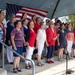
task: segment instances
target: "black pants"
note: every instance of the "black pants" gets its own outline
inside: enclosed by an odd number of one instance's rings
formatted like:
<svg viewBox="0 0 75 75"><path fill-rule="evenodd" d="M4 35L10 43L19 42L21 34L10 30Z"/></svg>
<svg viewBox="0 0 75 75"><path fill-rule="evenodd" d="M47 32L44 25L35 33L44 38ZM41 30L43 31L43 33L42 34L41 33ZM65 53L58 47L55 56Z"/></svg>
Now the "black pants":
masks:
<svg viewBox="0 0 75 75"><path fill-rule="evenodd" d="M0 42L0 53L2 53L2 44Z"/></svg>

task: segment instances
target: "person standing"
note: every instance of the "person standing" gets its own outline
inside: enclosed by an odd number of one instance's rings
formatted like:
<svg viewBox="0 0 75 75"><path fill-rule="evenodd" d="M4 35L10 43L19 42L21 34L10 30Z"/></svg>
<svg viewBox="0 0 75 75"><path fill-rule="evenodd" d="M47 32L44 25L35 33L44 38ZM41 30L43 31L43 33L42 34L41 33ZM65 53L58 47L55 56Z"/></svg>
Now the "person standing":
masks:
<svg viewBox="0 0 75 75"><path fill-rule="evenodd" d="M24 19L27 19L27 13L23 13L21 19L22 22Z"/></svg>
<svg viewBox="0 0 75 75"><path fill-rule="evenodd" d="M35 14L34 16L33 14L32 19L34 23L35 26L37 16Z"/></svg>
<svg viewBox="0 0 75 75"><path fill-rule="evenodd" d="M41 28L40 27L41 18L39 17L36 18L36 23L34 23L34 30L37 35L37 31ZM36 48L33 53L34 53L35 60L36 58L37 60L37 55L38 49ZM36 42L35 41L35 43L36 43Z"/></svg>
<svg viewBox="0 0 75 75"><path fill-rule="evenodd" d="M62 61L63 55L63 53L67 46L66 34L65 27L64 23L62 24L61 25L60 30L58 32L58 40L57 38L58 49L59 53L58 54L58 60L61 61Z"/></svg>
<svg viewBox="0 0 75 75"><path fill-rule="evenodd" d="M28 20L26 19L25 18L22 22L22 24L24 32L24 39L26 39L26 35L28 28L27 24L28 26ZM23 52L22 54L25 58L26 56L26 46L23 47Z"/></svg>
<svg viewBox="0 0 75 75"><path fill-rule="evenodd" d="M11 33L11 37L12 45L14 50L21 55L22 55L23 50L23 46L25 43L24 36L24 32L22 26L21 21L18 20L14 23L15 27ZM19 65L20 61L20 57L14 53L14 65L13 72L16 73L21 72L20 66Z"/></svg>
<svg viewBox="0 0 75 75"><path fill-rule="evenodd" d="M5 35L5 29L3 23L2 23L4 19L4 15L2 13L1 15L1 10L0 13L0 42L2 42L4 41ZM0 43L0 59L2 55L2 44ZM2 67L1 65L0 68Z"/></svg>
<svg viewBox="0 0 75 75"><path fill-rule="evenodd" d="M5 38L5 29L3 23L2 23L4 19L4 16L1 12L3 11L0 11L0 41L2 41L3 42ZM0 42L0 58L2 54L2 44Z"/></svg>
<svg viewBox="0 0 75 75"><path fill-rule="evenodd" d="M70 60L72 51L72 47L74 40L74 33L73 32L71 23L68 24L68 29L66 31L67 45L67 49L68 57Z"/></svg>
<svg viewBox="0 0 75 75"><path fill-rule="evenodd" d="M34 30L37 34L38 29L40 29L40 25L41 19L42 18L38 17L36 18L36 22L34 26Z"/></svg>
<svg viewBox="0 0 75 75"><path fill-rule="evenodd" d="M49 26L49 28L47 28L46 33L47 38L46 36L47 40L46 43L48 51L47 52L47 63L51 63L49 64L54 63L52 59L55 48L55 44L57 37L57 33L55 28L54 27L54 23L52 21Z"/></svg>
<svg viewBox="0 0 75 75"><path fill-rule="evenodd" d="M37 58L38 62L37 65L39 66L43 66L44 65L41 61L41 57L43 49L44 49L44 45L46 41L46 33L44 29L45 27L44 22L41 22L40 24L40 28L37 33L37 40L36 38L38 47L38 54L37 52L38 57Z"/></svg>
<svg viewBox="0 0 75 75"><path fill-rule="evenodd" d="M26 59L30 59L31 61L34 49L34 45L36 38L36 34L34 30L33 31L34 25L33 19L32 21L31 19L28 23L28 30L26 36L27 48ZM26 61L26 69L30 69L31 67L31 62L30 61Z"/></svg>
<svg viewBox="0 0 75 75"><path fill-rule="evenodd" d="M6 32L7 30L6 35L6 43L9 47L10 48L12 49L11 38L10 33L11 35L11 33L14 28L14 24L16 20L15 16L14 18L13 16L13 14L10 18L9 22L7 23L7 27ZM13 58L14 60L13 56L13 52L7 48L7 58L9 63L12 64L13 64Z"/></svg>

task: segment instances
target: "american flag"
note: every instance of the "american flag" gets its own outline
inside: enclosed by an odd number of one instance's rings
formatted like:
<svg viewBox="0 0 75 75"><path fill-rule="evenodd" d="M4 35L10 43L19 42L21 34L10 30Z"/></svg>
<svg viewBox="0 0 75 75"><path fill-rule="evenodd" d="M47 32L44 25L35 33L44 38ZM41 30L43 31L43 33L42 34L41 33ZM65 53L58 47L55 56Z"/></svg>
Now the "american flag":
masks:
<svg viewBox="0 0 75 75"><path fill-rule="evenodd" d="M14 13L16 15L16 19L20 20L23 13L27 13L27 18L30 19L31 19L33 15L36 15L37 17L41 17L42 19L45 18L48 12L47 10L42 10L35 8L28 7L24 6L22 6L11 4L7 4L6 10L6 14L7 18L10 14Z"/></svg>

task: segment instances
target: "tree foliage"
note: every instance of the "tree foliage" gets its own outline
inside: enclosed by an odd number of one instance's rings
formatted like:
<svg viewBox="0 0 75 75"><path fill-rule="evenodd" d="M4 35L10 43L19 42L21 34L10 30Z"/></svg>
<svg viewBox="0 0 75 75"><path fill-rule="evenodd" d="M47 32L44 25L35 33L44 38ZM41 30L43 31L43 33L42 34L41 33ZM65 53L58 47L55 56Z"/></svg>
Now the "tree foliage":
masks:
<svg viewBox="0 0 75 75"><path fill-rule="evenodd" d="M71 15L69 15L69 19L73 26L74 24L75 26L75 14Z"/></svg>

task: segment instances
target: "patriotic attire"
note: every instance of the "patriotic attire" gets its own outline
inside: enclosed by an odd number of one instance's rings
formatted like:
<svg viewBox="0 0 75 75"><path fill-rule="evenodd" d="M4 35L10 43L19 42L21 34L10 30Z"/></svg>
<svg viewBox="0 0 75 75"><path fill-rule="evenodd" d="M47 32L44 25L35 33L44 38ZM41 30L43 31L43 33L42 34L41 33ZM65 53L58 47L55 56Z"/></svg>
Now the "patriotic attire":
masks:
<svg viewBox="0 0 75 75"><path fill-rule="evenodd" d="M56 30L54 28L54 33L51 28L47 28L46 33L47 37L47 41L49 45L48 49L47 47L48 50L47 55L47 59L48 59L52 58L54 50L55 50L55 42L57 41L52 39L55 38L56 38L57 34Z"/></svg>
<svg viewBox="0 0 75 75"><path fill-rule="evenodd" d="M29 48L27 50L26 59L30 59L31 61L33 53L34 49L34 45L36 37L36 33L33 31L29 29L28 30L26 37L26 40L29 44ZM26 61L26 64L30 63L30 61Z"/></svg>
<svg viewBox="0 0 75 75"><path fill-rule="evenodd" d="M67 42L67 49L68 53L71 53L72 50L73 40L74 35L73 30L68 30L67 28L66 32Z"/></svg>
<svg viewBox="0 0 75 75"><path fill-rule="evenodd" d="M37 34L37 32L40 28L40 24L39 26L36 22L34 26L34 30Z"/></svg>
<svg viewBox="0 0 75 75"><path fill-rule="evenodd" d="M15 42L16 48L17 46L17 51L15 51L21 55L22 55L23 50L24 38L23 39L24 35L23 29L22 28L19 32L16 28L11 32L11 36L15 36L14 40ZM17 56L14 52L14 57L18 57Z"/></svg>
<svg viewBox="0 0 75 75"><path fill-rule="evenodd" d="M44 48L44 44L46 40L46 34L44 29L44 31L41 29L39 29L37 34L37 38L38 48L38 53L37 53L40 57L42 53L42 52Z"/></svg>

